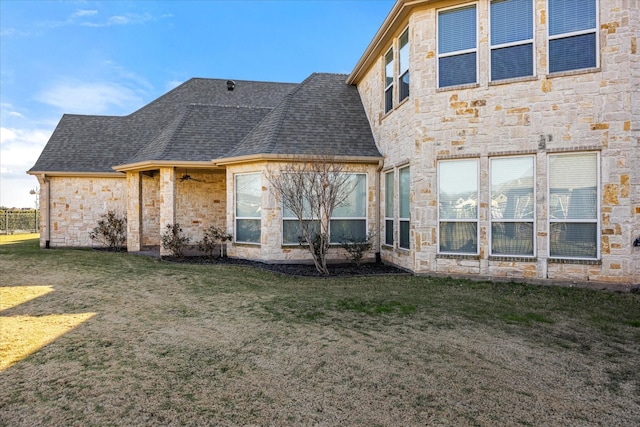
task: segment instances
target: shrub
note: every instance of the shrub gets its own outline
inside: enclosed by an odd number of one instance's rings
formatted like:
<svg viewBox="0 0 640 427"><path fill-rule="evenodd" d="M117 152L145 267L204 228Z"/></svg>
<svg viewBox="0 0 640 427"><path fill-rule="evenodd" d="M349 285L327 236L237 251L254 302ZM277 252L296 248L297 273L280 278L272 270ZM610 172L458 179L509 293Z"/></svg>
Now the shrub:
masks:
<svg viewBox="0 0 640 427"><path fill-rule="evenodd" d="M359 266L365 254L371 250L373 246L374 235L372 233L368 233L364 239L355 239L352 237L344 238L342 244L341 242L341 247L346 250L347 254L346 255L353 264Z"/></svg>
<svg viewBox="0 0 640 427"><path fill-rule="evenodd" d="M221 228L212 225L205 230L202 240L197 243L198 249L206 254L206 256L210 258L214 258L214 253L216 245L221 244L220 251L220 255L222 258L224 251L222 244L223 243L232 239L232 235L226 232Z"/></svg>
<svg viewBox="0 0 640 427"><path fill-rule="evenodd" d="M108 211L107 214L102 215L102 219L98 221L98 225L89 233L89 237L94 240L109 248L109 250L120 251L125 247L126 239L126 217L120 217L113 211Z"/></svg>
<svg viewBox="0 0 640 427"><path fill-rule="evenodd" d="M165 233L162 234L161 239L163 248L169 250L173 256L180 258L184 258L184 253L190 241L190 238L184 235L182 229L178 223L174 224L167 224Z"/></svg>

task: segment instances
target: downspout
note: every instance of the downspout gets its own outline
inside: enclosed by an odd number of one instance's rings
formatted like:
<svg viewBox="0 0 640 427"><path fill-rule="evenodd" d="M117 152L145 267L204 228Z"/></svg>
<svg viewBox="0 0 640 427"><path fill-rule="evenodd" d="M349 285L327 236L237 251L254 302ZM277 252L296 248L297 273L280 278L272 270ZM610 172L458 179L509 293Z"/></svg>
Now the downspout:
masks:
<svg viewBox="0 0 640 427"><path fill-rule="evenodd" d="M377 246L377 250L375 254L375 259L377 263L381 262L381 240L381 210L382 206L381 195L381 180L380 176L384 165L384 159L379 159L378 166L376 172L376 198L377 202L376 217L376 226Z"/></svg>

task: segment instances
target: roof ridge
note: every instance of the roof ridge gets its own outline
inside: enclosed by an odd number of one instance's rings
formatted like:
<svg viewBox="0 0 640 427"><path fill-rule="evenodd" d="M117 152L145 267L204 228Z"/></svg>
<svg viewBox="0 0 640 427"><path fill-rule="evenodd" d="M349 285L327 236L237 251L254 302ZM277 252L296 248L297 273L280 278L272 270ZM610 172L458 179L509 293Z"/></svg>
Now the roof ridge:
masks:
<svg viewBox="0 0 640 427"><path fill-rule="evenodd" d="M262 106L239 105L219 104L196 103L189 103L191 104L187 104L184 106L203 107L209 107L232 108L237 108L258 109L273 109L276 107Z"/></svg>

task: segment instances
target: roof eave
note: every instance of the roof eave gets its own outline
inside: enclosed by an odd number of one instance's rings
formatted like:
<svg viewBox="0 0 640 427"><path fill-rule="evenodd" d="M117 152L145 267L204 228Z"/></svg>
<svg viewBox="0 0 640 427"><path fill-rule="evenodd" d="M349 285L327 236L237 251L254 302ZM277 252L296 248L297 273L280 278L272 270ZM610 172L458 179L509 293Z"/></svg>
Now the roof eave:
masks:
<svg viewBox="0 0 640 427"><path fill-rule="evenodd" d="M346 82L348 84L357 84L366 72L381 53L382 49L386 48L389 39L399 28L399 26L403 24L413 8L418 5L422 5L432 3L438 0L398 0L394 5L354 68Z"/></svg>
<svg viewBox="0 0 640 427"><path fill-rule="evenodd" d="M124 177L123 173L117 172L89 172L67 171L44 171L30 170L25 173L34 176L57 177L82 177L105 178L117 178Z"/></svg>
<svg viewBox="0 0 640 427"><path fill-rule="evenodd" d="M112 168L118 172L139 171L149 170L167 167L174 167L196 169L211 169L215 167L214 163L211 161L183 161L161 160L151 160L147 161L144 161L114 166Z"/></svg>
<svg viewBox="0 0 640 427"><path fill-rule="evenodd" d="M277 161L300 162L317 160L320 158L324 158L326 156L310 155L276 154L254 154L213 160L214 163L219 166L226 166L235 164L255 162L266 161ZM381 156L330 156L331 160L336 162L345 163L378 164L383 157Z"/></svg>

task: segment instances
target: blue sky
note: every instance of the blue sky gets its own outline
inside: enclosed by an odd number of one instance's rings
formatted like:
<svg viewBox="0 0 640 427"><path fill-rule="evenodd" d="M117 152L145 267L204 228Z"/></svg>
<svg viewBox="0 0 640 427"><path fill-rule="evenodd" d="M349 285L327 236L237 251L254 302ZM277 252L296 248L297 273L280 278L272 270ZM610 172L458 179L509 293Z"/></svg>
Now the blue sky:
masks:
<svg viewBox="0 0 640 427"><path fill-rule="evenodd" d="M350 73L393 5L395 0L305 1L45 1L0 0L0 206L33 208L36 199L28 192L38 186L37 180L25 173L33 165L63 113L111 115L129 114L191 77L287 82L300 82L313 72Z"/></svg>

